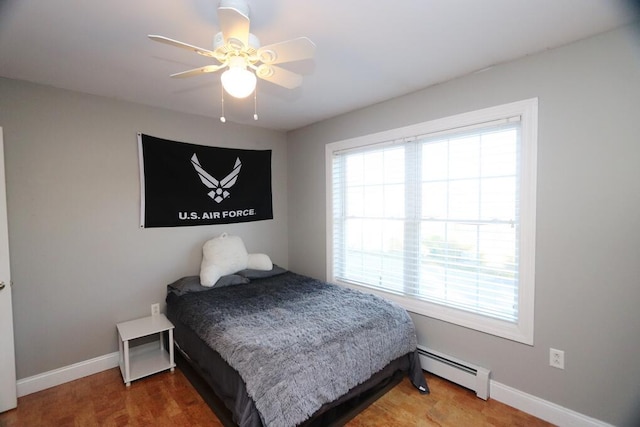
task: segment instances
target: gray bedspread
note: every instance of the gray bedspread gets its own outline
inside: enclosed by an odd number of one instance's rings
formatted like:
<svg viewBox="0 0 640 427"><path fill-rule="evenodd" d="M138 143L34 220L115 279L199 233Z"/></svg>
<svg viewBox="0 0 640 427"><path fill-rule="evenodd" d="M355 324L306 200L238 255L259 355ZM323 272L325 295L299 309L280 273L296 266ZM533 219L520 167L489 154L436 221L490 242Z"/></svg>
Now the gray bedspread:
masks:
<svg viewBox="0 0 640 427"><path fill-rule="evenodd" d="M182 296L176 316L221 355L229 365L238 371L266 426L294 426L309 418L322 405L338 398L379 371L391 361L416 349L416 337L413 323L405 310L395 304L376 296L330 284L293 273L289 272L274 277L253 281L247 284L221 288Z"/></svg>

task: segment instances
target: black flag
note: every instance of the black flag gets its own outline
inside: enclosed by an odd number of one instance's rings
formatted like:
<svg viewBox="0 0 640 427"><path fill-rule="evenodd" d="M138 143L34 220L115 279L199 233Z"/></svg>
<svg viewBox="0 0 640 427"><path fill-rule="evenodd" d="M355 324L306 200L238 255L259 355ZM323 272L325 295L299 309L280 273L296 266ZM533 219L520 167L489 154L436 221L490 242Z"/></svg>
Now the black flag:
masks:
<svg viewBox="0 0 640 427"><path fill-rule="evenodd" d="M141 217L141 226L147 228L220 224L273 219L271 176L271 150L248 150L212 147L167 140L138 133L142 198Z"/></svg>

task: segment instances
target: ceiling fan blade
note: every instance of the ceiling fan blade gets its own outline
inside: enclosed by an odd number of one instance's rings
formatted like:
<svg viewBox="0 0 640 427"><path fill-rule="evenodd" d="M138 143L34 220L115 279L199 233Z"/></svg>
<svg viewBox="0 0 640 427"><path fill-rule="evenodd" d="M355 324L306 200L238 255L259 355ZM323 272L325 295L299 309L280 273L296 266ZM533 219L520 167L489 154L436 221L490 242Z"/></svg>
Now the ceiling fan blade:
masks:
<svg viewBox="0 0 640 427"><path fill-rule="evenodd" d="M263 64L256 68L256 75L260 78L280 86L290 89L294 89L302 84L302 76L298 74L276 66Z"/></svg>
<svg viewBox="0 0 640 427"><path fill-rule="evenodd" d="M307 36L294 39L285 41L264 46L258 49L257 56L260 61L266 64L277 64L313 58L315 51L315 45Z"/></svg>
<svg viewBox="0 0 640 427"><path fill-rule="evenodd" d="M157 35L147 35L152 40L170 45L181 48L186 49L204 56L215 58L214 52L209 50L178 41L163 36Z"/></svg>
<svg viewBox="0 0 640 427"><path fill-rule="evenodd" d="M174 78L184 78L214 72L224 67L226 65L210 65L197 68L169 75Z"/></svg>
<svg viewBox="0 0 640 427"><path fill-rule="evenodd" d="M225 42L230 44L235 48L240 50L248 46L250 22L249 17L236 8L227 6L220 6L217 11L220 26Z"/></svg>

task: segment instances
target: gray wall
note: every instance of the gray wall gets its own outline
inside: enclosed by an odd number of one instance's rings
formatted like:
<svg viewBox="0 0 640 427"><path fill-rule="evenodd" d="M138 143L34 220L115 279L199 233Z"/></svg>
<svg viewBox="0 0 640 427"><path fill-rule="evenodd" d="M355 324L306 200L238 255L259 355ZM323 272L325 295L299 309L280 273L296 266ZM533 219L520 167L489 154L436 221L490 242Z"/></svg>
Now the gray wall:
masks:
<svg viewBox="0 0 640 427"><path fill-rule="evenodd" d="M412 315L418 329L420 343L492 370L492 379L583 414L618 425L630 424L640 400L640 308L640 93L640 35L627 28L518 60L288 133L289 237L289 268L323 279L326 275L325 175L324 152L327 143L531 97L539 97L535 341L534 347L520 344L422 316ZM548 367L549 347L565 350L565 371Z"/></svg>
<svg viewBox="0 0 640 427"><path fill-rule="evenodd" d="M13 303L18 378L23 378L117 351L115 323L147 315L153 302L162 302L163 311L166 284L186 275L199 274L202 243L224 231L242 236L249 251L269 253L275 263L287 267L287 252L286 140L283 133L219 123L216 119L188 115L0 78L0 124L4 131L11 273L14 284ZM274 220L232 225L146 229L139 229L140 202L138 157L136 135L138 131L168 139L213 146L272 150Z"/></svg>

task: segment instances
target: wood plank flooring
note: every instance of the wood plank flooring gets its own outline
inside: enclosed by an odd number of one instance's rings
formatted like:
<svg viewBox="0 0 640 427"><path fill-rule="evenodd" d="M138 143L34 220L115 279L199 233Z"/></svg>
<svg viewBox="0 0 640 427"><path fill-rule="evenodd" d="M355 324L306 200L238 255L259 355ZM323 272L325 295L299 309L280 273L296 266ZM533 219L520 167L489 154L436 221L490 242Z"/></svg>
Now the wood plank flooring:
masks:
<svg viewBox="0 0 640 427"><path fill-rule="evenodd" d="M201 426L222 427L220 422L179 369L172 373L166 372L133 382L130 388L124 386L118 367L97 374L19 398L17 409L0 414L0 427L37 427L148 426L194 427ZM406 379L348 423L347 427L379 427L484 426L551 426L547 423L494 400L484 401L477 398L474 393L435 376L425 374L431 390L429 395L420 395Z"/></svg>

